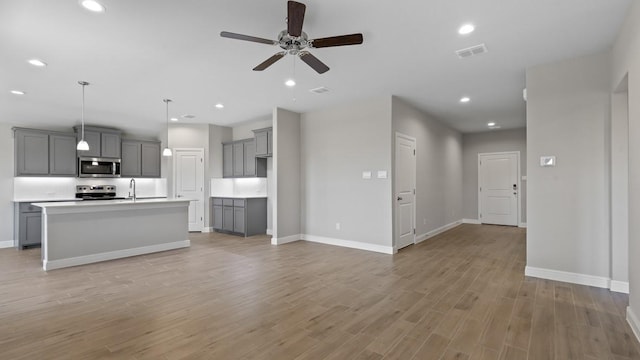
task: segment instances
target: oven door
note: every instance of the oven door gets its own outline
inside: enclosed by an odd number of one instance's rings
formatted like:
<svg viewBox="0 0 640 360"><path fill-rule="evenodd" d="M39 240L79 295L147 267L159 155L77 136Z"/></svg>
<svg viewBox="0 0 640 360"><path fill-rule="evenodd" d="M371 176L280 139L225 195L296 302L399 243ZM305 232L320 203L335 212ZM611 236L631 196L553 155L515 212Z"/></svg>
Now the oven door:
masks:
<svg viewBox="0 0 640 360"><path fill-rule="evenodd" d="M81 157L79 160L78 170L79 168L79 177L109 178L120 177L120 159L114 159L90 158Z"/></svg>

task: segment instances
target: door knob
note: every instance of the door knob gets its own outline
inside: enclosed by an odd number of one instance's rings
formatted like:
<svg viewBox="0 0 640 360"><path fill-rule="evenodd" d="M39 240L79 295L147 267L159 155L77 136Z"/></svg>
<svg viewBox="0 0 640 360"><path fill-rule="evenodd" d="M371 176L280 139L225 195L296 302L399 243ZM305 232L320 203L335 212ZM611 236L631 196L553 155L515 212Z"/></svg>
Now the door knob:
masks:
<svg viewBox="0 0 640 360"><path fill-rule="evenodd" d="M403 200L402 199L402 197L398 196L397 199L399 201Z"/></svg>
<svg viewBox="0 0 640 360"><path fill-rule="evenodd" d="M517 195L517 192L513 192L514 195Z"/></svg>

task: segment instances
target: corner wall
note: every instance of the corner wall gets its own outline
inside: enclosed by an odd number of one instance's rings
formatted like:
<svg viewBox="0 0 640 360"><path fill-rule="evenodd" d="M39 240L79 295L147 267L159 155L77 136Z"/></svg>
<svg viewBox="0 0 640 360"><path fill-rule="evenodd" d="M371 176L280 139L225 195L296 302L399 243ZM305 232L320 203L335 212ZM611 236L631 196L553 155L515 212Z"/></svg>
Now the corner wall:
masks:
<svg viewBox="0 0 640 360"><path fill-rule="evenodd" d="M0 167L5 170L0 172L0 248L7 247L12 247L14 243L13 229L14 223L13 188L14 162L14 141L12 127L8 124L0 123Z"/></svg>

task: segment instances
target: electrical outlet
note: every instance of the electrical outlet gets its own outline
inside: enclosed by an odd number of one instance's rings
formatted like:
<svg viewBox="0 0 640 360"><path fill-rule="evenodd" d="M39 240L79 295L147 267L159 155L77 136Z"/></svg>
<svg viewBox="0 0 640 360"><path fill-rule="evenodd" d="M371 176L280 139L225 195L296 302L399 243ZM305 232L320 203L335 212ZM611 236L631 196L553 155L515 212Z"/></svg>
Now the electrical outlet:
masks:
<svg viewBox="0 0 640 360"><path fill-rule="evenodd" d="M341 226L340 222L337 222L336 225L336 230L340 230L341 228Z"/></svg>

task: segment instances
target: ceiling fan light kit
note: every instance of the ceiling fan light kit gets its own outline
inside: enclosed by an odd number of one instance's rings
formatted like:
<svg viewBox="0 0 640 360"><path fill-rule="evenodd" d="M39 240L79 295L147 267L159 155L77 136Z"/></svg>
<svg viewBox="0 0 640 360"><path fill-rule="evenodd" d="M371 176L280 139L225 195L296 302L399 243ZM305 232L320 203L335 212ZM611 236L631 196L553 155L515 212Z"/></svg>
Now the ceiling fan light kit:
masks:
<svg viewBox="0 0 640 360"><path fill-rule="evenodd" d="M278 46L284 50L277 53L255 67L253 71L263 71L288 54L297 56L304 62L320 74L327 72L330 68L320 60L305 49L319 48L352 45L358 45L363 43L363 37L361 33L314 39L309 39L307 34L302 30L306 8L306 5L295 1L288 1L287 9L288 13L287 20L287 29L281 31L277 37L277 40L271 40L263 38L223 31L220 33L221 37Z"/></svg>

